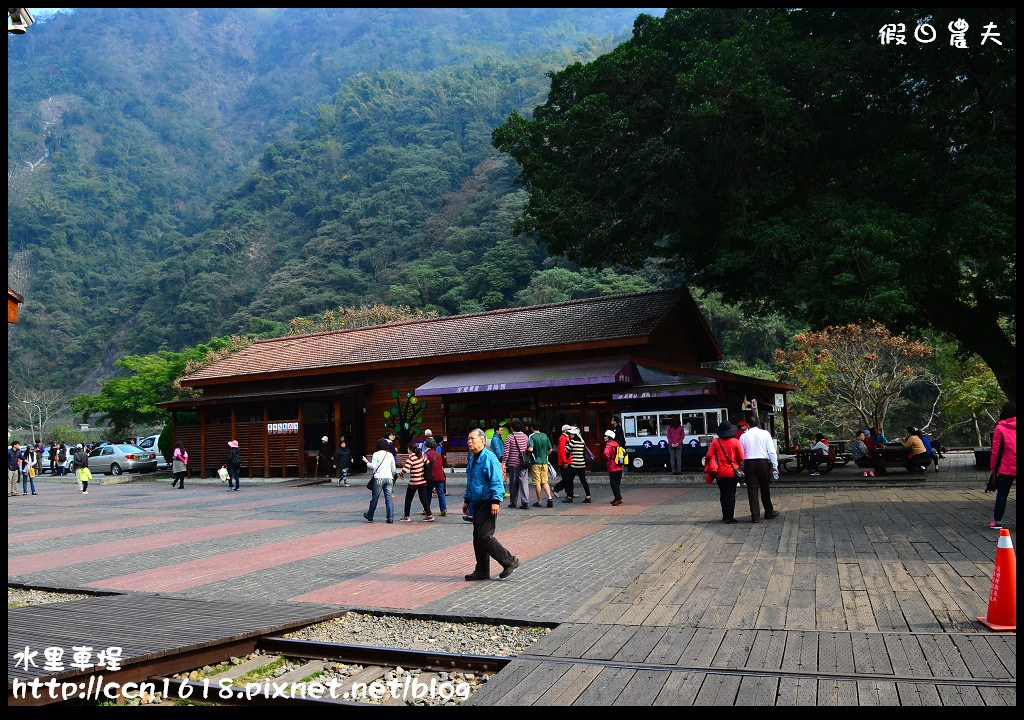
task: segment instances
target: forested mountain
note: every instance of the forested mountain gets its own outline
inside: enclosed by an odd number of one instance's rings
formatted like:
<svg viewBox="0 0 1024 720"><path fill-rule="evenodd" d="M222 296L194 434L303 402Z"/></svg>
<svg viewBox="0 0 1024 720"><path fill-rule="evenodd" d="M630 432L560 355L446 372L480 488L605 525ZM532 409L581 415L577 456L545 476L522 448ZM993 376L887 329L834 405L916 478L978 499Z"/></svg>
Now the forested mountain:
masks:
<svg viewBox="0 0 1024 720"><path fill-rule="evenodd" d="M273 331L293 317L361 303L401 303L452 313L504 306L541 294L560 269L531 240L512 237L512 223L525 199L512 182L517 166L490 146L492 130L514 110L527 113L544 100L549 84L546 73L607 51L627 36L639 9L542 10L236 9L134 10L82 9L41 22L8 44L9 285L26 296L20 324L9 332L9 382L92 392L119 356L186 347L229 332Z"/></svg>

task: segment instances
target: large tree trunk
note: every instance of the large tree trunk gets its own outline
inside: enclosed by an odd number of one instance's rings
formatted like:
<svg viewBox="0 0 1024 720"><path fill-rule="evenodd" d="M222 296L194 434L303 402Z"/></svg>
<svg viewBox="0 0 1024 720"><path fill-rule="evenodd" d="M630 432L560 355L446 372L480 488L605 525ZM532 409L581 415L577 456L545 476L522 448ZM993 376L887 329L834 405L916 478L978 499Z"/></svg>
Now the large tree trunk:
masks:
<svg viewBox="0 0 1024 720"><path fill-rule="evenodd" d="M1008 400L1016 402L1016 362L1015 347L1005 339L1005 335L1000 332L1005 342L1004 347L996 348L989 346L973 348L975 352L982 358L991 369Z"/></svg>
<svg viewBox="0 0 1024 720"><path fill-rule="evenodd" d="M953 337L967 350L977 354L991 369L1008 400L1016 402L1016 349L1010 339L998 324L998 315L994 312L987 312L981 308L972 308L954 300L938 300L926 306L925 310L932 325Z"/></svg>

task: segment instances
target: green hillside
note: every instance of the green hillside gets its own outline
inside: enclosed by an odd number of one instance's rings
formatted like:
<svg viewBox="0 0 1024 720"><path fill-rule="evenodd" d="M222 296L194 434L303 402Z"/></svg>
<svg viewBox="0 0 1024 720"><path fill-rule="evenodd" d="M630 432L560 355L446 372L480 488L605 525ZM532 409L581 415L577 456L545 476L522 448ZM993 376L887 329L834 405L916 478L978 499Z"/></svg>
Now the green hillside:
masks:
<svg viewBox="0 0 1024 720"><path fill-rule="evenodd" d="M55 16L8 43L9 285L26 296L21 323L9 332L9 380L92 392L122 355L181 349L218 335L242 331L271 331L290 319L344 305L384 302L460 312L509 305L554 263L531 240L513 239L510 228L526 198L512 183L517 166L491 148L491 131L513 111L528 112L545 99L549 72L598 55L626 37L638 10L387 10L130 10L86 9Z"/></svg>

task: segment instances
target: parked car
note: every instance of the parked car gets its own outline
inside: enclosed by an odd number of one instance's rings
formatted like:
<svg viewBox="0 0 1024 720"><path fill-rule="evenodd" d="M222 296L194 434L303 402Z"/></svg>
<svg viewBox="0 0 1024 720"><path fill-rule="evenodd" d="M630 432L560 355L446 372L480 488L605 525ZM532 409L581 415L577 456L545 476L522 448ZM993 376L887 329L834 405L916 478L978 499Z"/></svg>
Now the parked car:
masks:
<svg viewBox="0 0 1024 720"><path fill-rule="evenodd" d="M158 446L159 435L152 435L142 439L137 445L144 450L155 453L157 457L157 469L167 469L171 467L171 463L167 461L161 453Z"/></svg>
<svg viewBox="0 0 1024 720"><path fill-rule="evenodd" d="M100 472L115 475L120 475L125 472L151 472L157 470L157 461L156 454L142 449L134 445L114 444L94 449L90 454L88 460L88 465L91 472L96 473Z"/></svg>

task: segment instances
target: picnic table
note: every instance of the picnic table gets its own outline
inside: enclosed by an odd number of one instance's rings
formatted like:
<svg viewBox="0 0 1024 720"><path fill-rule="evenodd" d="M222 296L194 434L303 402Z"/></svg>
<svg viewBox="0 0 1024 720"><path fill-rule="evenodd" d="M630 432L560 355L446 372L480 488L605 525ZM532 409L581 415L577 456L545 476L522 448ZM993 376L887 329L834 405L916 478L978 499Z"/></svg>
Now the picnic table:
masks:
<svg viewBox="0 0 1024 720"><path fill-rule="evenodd" d="M900 443L886 445L879 449L881 459L878 474L883 474L890 470L906 470L907 451ZM779 455L779 464L780 472L786 474L796 474L809 469L808 457L812 451L806 448L797 448L791 453ZM836 467L844 466L852 462L852 454L845 451L845 441L835 441L830 446L837 451L834 461L819 462L818 472L825 474L831 471Z"/></svg>
<svg viewBox="0 0 1024 720"><path fill-rule="evenodd" d="M885 471L891 469L907 470L906 466L908 459L908 450L898 443L894 444L888 444L880 449L881 457L881 461L880 470Z"/></svg>
<svg viewBox="0 0 1024 720"><path fill-rule="evenodd" d="M812 452L809 448L796 448L793 452L779 455L779 465L780 473L789 474L796 474L810 467L809 458ZM820 462L818 466L818 472L824 474L829 472L836 467L846 466L852 459L852 455L846 451L846 441L833 441L830 445L831 449L835 451L834 459Z"/></svg>

